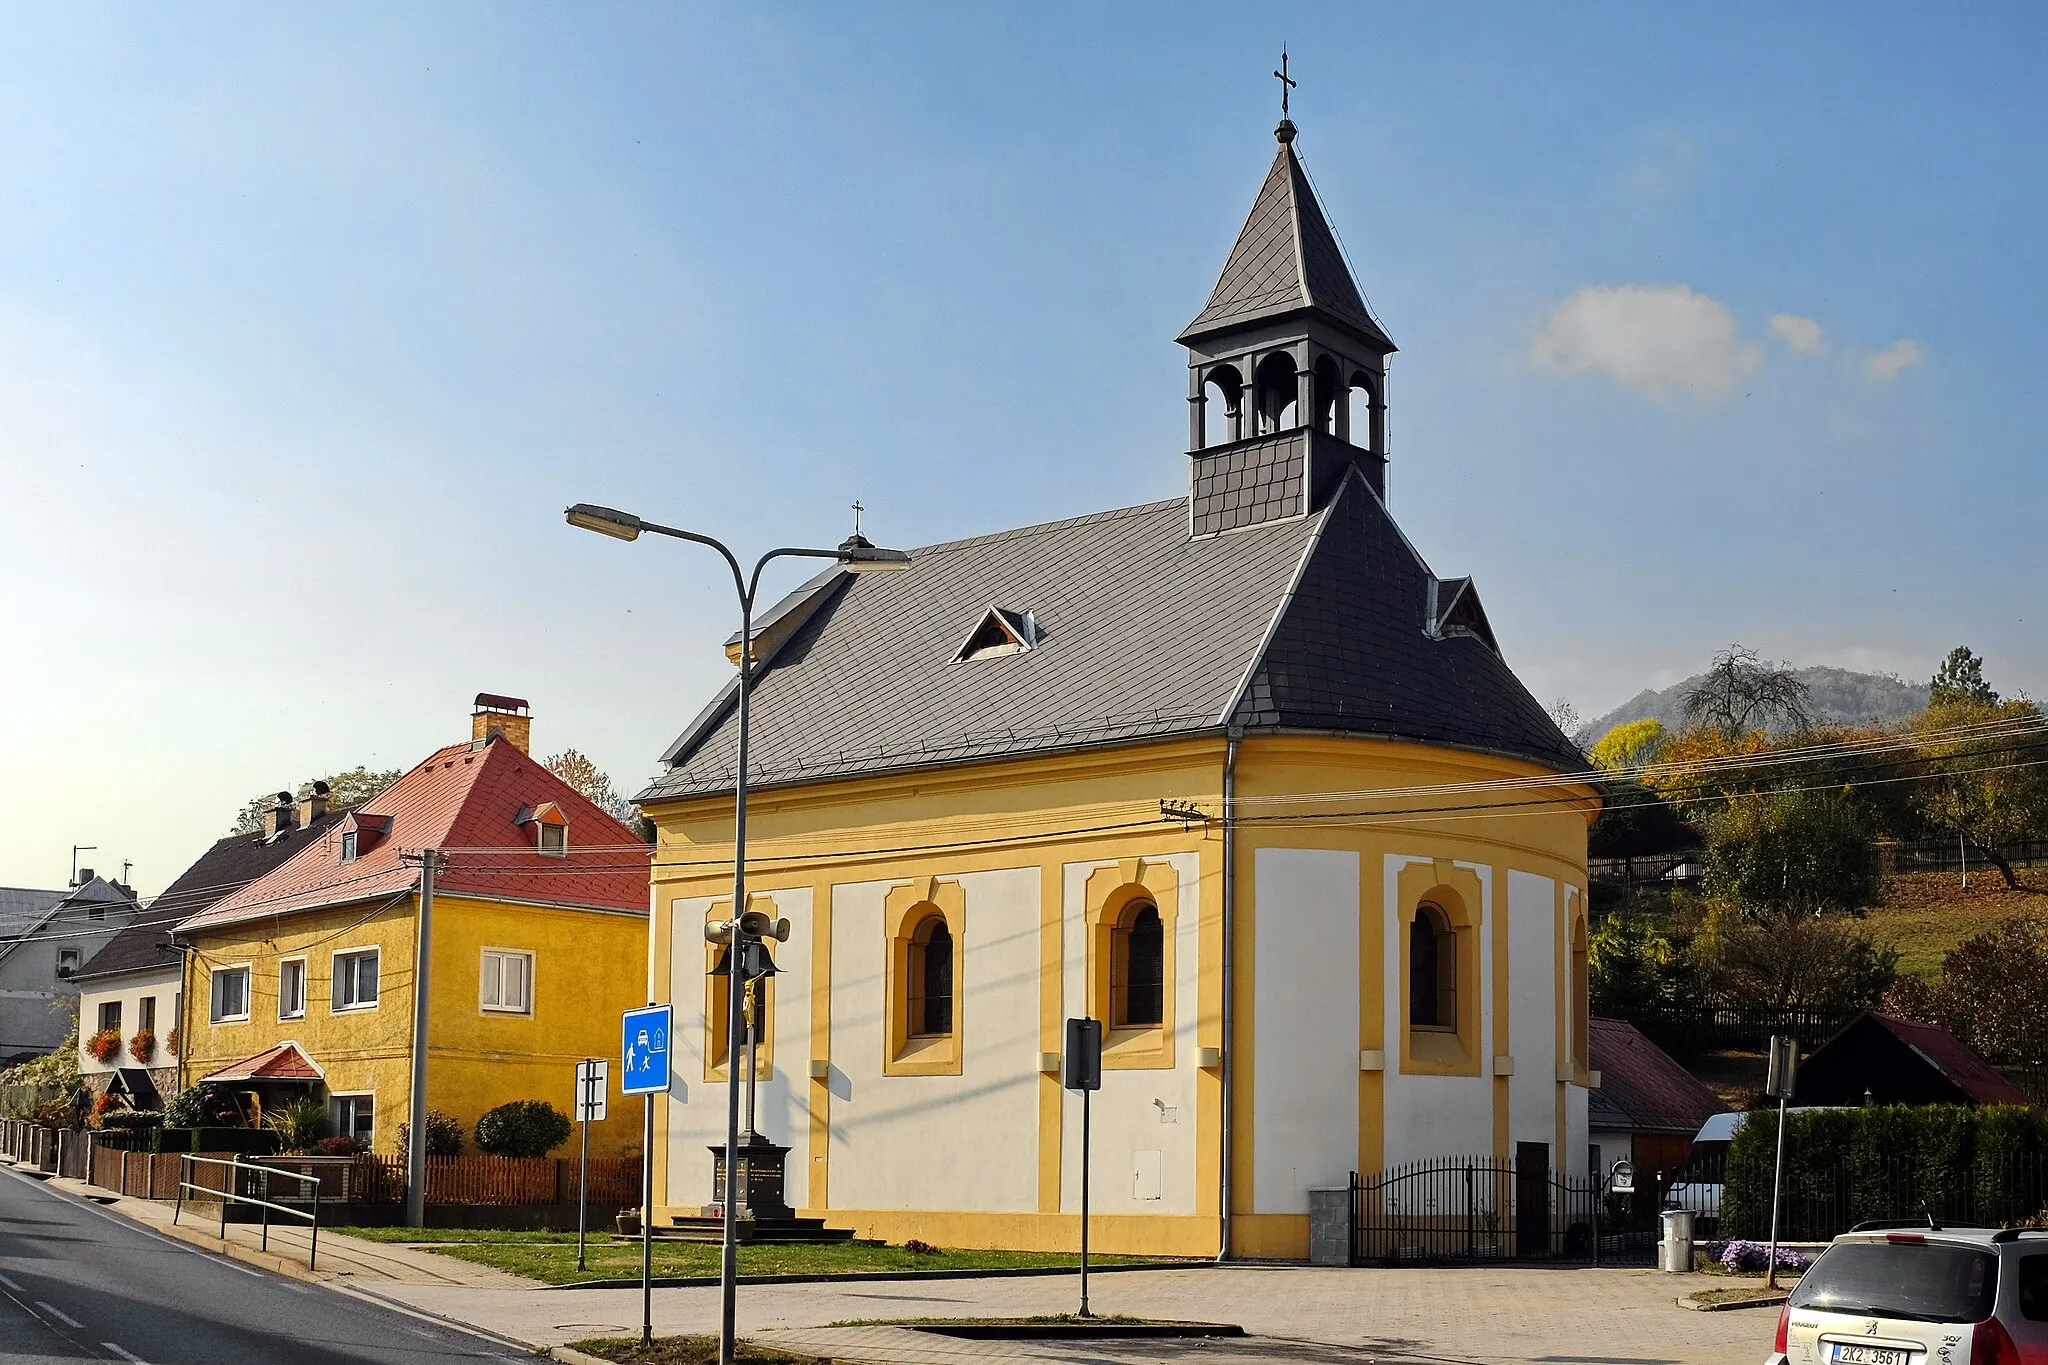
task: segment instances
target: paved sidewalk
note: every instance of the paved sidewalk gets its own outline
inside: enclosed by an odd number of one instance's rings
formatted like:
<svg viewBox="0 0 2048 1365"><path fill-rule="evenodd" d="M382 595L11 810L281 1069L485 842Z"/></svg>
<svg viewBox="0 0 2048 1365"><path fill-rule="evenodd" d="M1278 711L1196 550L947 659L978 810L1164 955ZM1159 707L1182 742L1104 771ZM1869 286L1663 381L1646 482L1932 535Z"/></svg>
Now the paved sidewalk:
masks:
<svg viewBox="0 0 2048 1365"><path fill-rule="evenodd" d="M1255 1335L1253 1340L1051 1343L969 1342L887 1327L828 1329L831 1322L916 1317L1018 1316L1072 1311L1076 1287L1071 1277L976 1279L741 1287L741 1331L839 1359L923 1365L995 1360L1076 1362L1424 1360L1519 1365L1749 1365L1767 1355L1776 1314L1766 1310L1701 1314L1676 1307L1678 1293L1698 1287L1697 1277L1611 1269L1339 1269L1234 1266L1101 1276L1091 1287L1091 1305L1098 1313L1236 1322ZM515 1291L435 1285L390 1285L380 1291L394 1300L543 1346L588 1336L637 1334L641 1314L637 1289ZM656 1290L653 1309L658 1334L715 1331L719 1299L714 1288Z"/></svg>
<svg viewBox="0 0 2048 1365"><path fill-rule="evenodd" d="M373 1288L399 1284L493 1290L529 1289L533 1282L495 1269L411 1248L356 1239L337 1229L321 1228L314 1268L309 1273L307 1265L312 1239L311 1227L296 1220L275 1220L269 1230L266 1252L260 1225L228 1223L226 1244L221 1240L218 1205L188 1204L178 1217L175 1202L116 1196L99 1186L64 1178L51 1178L48 1185L76 1197L88 1199L159 1233L300 1279Z"/></svg>

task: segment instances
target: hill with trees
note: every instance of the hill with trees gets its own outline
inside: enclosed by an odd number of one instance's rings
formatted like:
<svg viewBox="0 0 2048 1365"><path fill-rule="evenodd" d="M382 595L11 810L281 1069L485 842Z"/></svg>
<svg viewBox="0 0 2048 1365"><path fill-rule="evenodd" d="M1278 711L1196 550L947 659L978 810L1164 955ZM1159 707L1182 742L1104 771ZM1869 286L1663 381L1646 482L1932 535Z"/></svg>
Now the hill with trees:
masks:
<svg viewBox="0 0 2048 1365"><path fill-rule="evenodd" d="M1853 671L1825 666L1791 670L1791 676L1806 687L1806 703L1812 722L1822 725L1889 726L1918 715L1929 705L1929 685L1909 682L1894 675ZM1655 718L1674 734L1686 727L1684 700L1710 677L1704 672L1660 690L1645 689L1616 709L1587 723L1575 736L1584 746L1624 723Z"/></svg>

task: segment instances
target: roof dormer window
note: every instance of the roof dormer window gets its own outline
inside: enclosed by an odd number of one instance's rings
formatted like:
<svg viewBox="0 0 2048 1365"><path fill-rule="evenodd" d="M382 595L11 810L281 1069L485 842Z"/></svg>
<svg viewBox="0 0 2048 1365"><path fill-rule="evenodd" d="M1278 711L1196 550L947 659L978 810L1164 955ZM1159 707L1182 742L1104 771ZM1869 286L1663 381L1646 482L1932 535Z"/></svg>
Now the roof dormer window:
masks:
<svg viewBox="0 0 2048 1365"><path fill-rule="evenodd" d="M343 832L340 838L340 862L347 863L355 861L359 854L359 832L351 829Z"/></svg>
<svg viewBox="0 0 2048 1365"><path fill-rule="evenodd" d="M388 815L378 815L355 811L346 816L338 829L341 863L351 863L369 851L391 831L392 817Z"/></svg>
<svg viewBox="0 0 2048 1365"><path fill-rule="evenodd" d="M1027 652L1035 648L1039 640L1039 630L1032 612L1018 612L991 605L975 628L956 652L953 663L975 661Z"/></svg>
<svg viewBox="0 0 2048 1365"><path fill-rule="evenodd" d="M535 847L544 856L565 857L568 850L566 816L555 802L544 802L534 807L522 807L514 822L523 825L531 825L535 831Z"/></svg>

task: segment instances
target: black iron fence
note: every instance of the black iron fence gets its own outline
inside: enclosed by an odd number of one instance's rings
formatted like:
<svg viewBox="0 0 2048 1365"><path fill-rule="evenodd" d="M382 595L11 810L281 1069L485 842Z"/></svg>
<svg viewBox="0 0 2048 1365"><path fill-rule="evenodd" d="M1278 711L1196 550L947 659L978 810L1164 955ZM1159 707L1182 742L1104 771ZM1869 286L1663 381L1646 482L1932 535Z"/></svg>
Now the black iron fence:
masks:
<svg viewBox="0 0 2048 1365"><path fill-rule="evenodd" d="M1704 999L1634 1007L1617 1013L1668 1052L1685 1055L1716 1051L1766 1051L1773 1035L1789 1035L1799 1039L1803 1053L1820 1045L1847 1023L1849 1017L1836 1012L1733 1005Z"/></svg>
<svg viewBox="0 0 2048 1365"><path fill-rule="evenodd" d="M1632 1195L1602 1195L1599 1176L1574 1176L1510 1159L1477 1156L1428 1159L1392 1167L1372 1176L1351 1176L1352 1264L1411 1265L1522 1261L1643 1263L1654 1245L1653 1219Z"/></svg>

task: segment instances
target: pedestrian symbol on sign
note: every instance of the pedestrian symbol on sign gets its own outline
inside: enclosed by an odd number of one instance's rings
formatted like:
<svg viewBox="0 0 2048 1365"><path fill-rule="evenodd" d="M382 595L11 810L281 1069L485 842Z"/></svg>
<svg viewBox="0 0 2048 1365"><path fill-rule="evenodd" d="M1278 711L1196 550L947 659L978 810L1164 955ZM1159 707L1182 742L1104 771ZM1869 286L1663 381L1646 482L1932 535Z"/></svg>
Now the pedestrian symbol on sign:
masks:
<svg viewBox="0 0 2048 1365"><path fill-rule="evenodd" d="M625 1011L622 1022L622 1092L629 1095L662 1093L669 1089L670 1067L668 1047L671 1029L670 1006L660 1005Z"/></svg>

